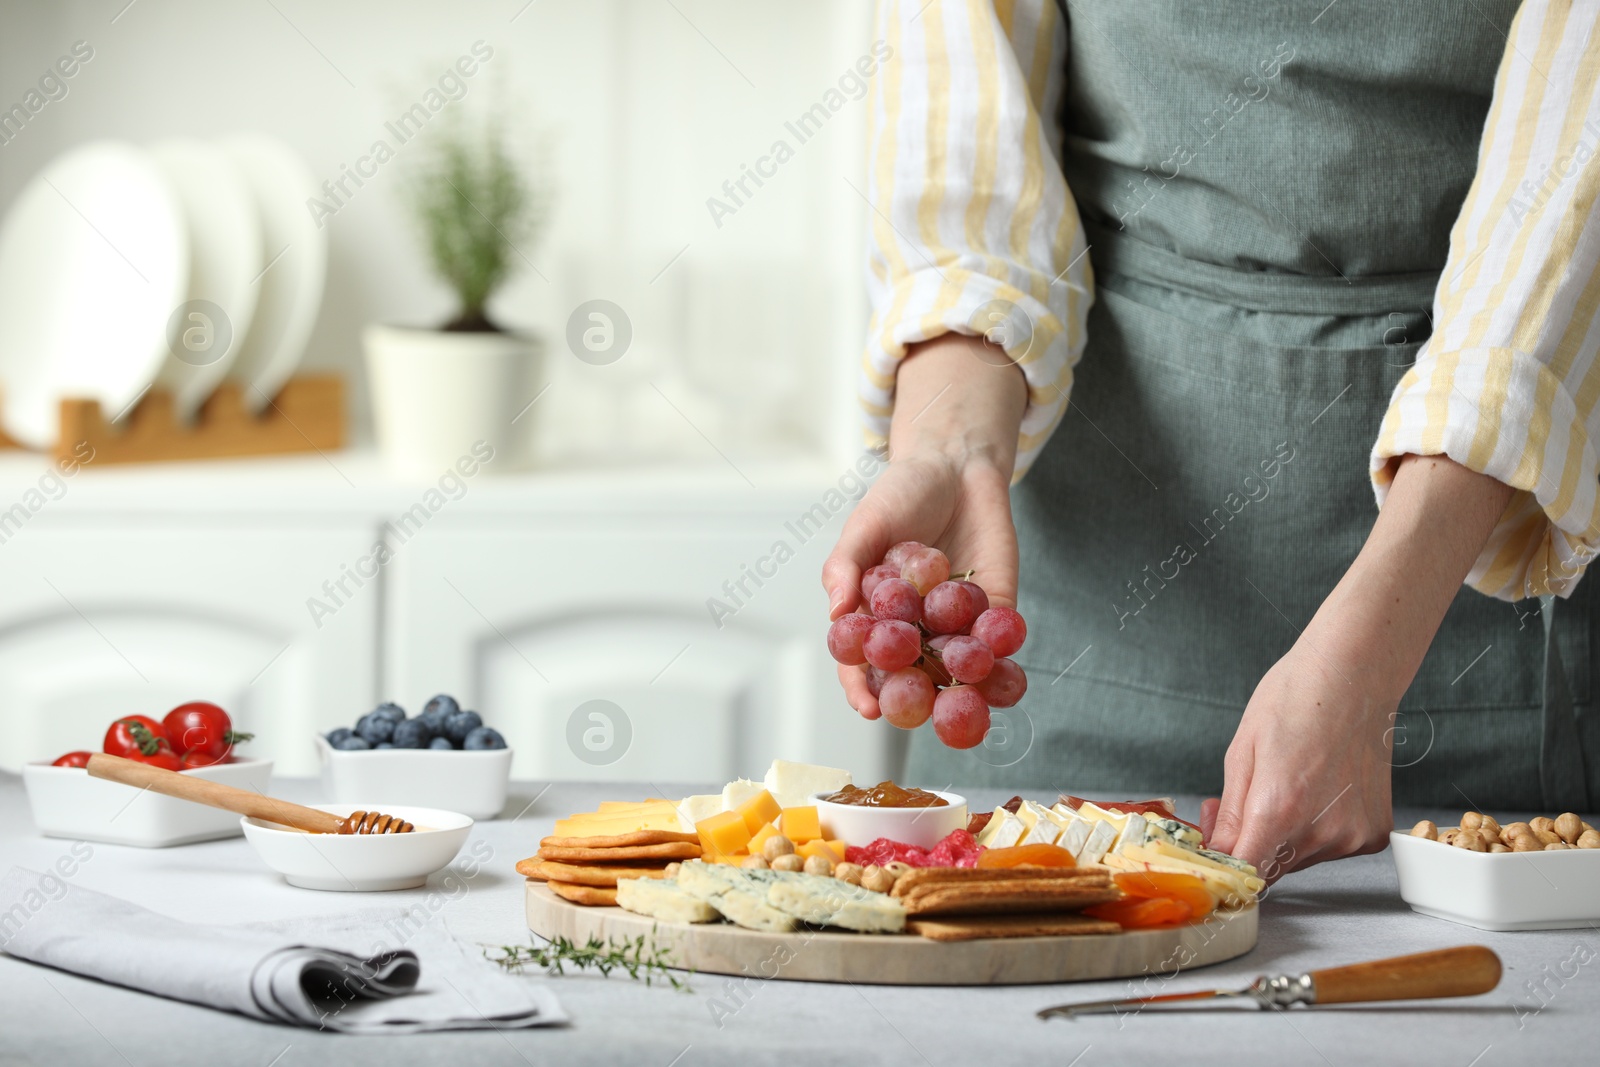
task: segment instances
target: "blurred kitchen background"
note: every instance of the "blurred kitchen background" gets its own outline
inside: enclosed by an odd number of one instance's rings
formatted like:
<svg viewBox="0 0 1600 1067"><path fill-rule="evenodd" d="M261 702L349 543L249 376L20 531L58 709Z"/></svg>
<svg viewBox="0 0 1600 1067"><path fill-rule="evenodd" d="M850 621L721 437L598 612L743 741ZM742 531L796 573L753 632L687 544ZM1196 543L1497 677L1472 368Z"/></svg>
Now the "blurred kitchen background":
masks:
<svg viewBox="0 0 1600 1067"><path fill-rule="evenodd" d="M10 442L0 455L0 768L98 745L114 714L161 714L185 698L222 703L284 775L316 772L314 736L391 699L414 713L432 693L451 692L509 739L518 777L710 781L760 773L774 756L846 766L869 781L891 769L893 741L843 703L823 641L827 613L818 570L872 461L863 459L851 386L865 324L863 160L871 12L856 0L459 0L453 3L149 0L5 1L0 6L0 385ZM533 343L524 355L462 355L459 376L397 370L393 396L376 397L363 341L375 324L434 329L458 313L457 297L434 269L405 188L449 129L479 131L499 121L502 147L544 220L504 235L511 274L487 304L496 323ZM176 254L160 211L129 210L143 158L162 146L173 202L190 222L219 207L183 160L220 144L259 200L307 200L279 163L296 159L329 210L275 220L265 201L251 290L295 282L299 301L253 297L227 382L203 384L171 339L221 252L194 234ZM445 103L402 145L389 126L443 85ZM473 459L456 423L478 411L495 459ZM94 273L121 270L107 248L144 280L109 281L101 317ZM99 399L85 424L56 422L73 396ZM258 348L305 317L303 345L280 336L267 373ZM769 175L733 199L725 188L753 168ZM94 351L58 361L98 329ZM362 164L380 138L394 159ZM186 424L183 394L208 406ZM414 360L451 360L436 346Z"/></svg>

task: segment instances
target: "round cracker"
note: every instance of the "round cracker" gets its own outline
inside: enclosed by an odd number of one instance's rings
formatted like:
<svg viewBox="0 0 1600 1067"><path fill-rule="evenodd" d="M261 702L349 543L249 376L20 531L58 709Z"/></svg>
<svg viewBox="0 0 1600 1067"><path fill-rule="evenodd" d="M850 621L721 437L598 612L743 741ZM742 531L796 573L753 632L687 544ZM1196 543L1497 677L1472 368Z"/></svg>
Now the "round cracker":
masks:
<svg viewBox="0 0 1600 1067"><path fill-rule="evenodd" d="M543 860L537 860L533 868L537 873L528 875L537 879L574 884L614 888L619 878L665 878L665 866L648 867L589 864L582 865ZM519 863L518 870L527 873Z"/></svg>
<svg viewBox="0 0 1600 1067"><path fill-rule="evenodd" d="M563 861L588 861L606 863L627 860L666 860L699 858L702 852L700 844L687 842L669 842L657 844L601 848L542 845L537 855L539 859Z"/></svg>
<svg viewBox="0 0 1600 1067"><path fill-rule="evenodd" d="M612 888L578 885L556 881L551 881L546 883L550 890L568 901L585 906L616 906L616 889Z"/></svg>
<svg viewBox="0 0 1600 1067"><path fill-rule="evenodd" d="M693 833L653 830L643 830L617 835L577 837L549 836L541 840L542 847L594 848L612 848L677 843L699 844L698 834Z"/></svg>

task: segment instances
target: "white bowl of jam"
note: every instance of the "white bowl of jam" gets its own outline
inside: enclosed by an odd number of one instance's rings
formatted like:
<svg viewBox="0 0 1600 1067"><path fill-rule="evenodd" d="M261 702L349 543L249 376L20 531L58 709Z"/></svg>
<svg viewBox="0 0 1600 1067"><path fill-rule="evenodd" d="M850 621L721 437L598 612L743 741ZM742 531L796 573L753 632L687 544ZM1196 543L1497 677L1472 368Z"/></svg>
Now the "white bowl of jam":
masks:
<svg viewBox="0 0 1600 1067"><path fill-rule="evenodd" d="M871 787L849 787L836 793L817 793L811 797L817 807L822 834L827 840L843 840L847 845L864 846L880 838L925 849L931 848L954 830L965 829L968 823L967 798L954 793L897 786L890 781Z"/></svg>

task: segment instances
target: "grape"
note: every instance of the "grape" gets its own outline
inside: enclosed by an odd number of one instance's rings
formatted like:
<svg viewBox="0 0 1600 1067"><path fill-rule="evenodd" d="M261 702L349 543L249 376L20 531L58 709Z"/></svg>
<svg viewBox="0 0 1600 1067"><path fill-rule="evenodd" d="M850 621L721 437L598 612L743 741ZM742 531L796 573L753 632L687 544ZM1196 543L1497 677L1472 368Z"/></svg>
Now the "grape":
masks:
<svg viewBox="0 0 1600 1067"><path fill-rule="evenodd" d="M899 576L898 568L880 564L870 568L864 573L860 585L864 605L870 605L872 595L877 586L885 579Z"/></svg>
<svg viewBox="0 0 1600 1067"><path fill-rule="evenodd" d="M1010 658L999 658L994 661L991 673L976 686L990 707L1009 708L1017 703L1027 691L1027 678L1023 669Z"/></svg>
<svg viewBox="0 0 1600 1067"><path fill-rule="evenodd" d="M956 584L966 589L972 599L973 607L973 617L980 615L989 608L989 600L985 591L977 584L969 580L957 580Z"/></svg>
<svg viewBox="0 0 1600 1067"><path fill-rule="evenodd" d="M995 657L989 646L980 639L973 636L952 636L941 652L944 667L956 681L969 684L975 684L985 679L993 668Z"/></svg>
<svg viewBox="0 0 1600 1067"><path fill-rule="evenodd" d="M913 584L919 594L925 594L933 588L948 579L951 572L949 559L943 552L935 548L922 548L908 555L901 564L900 576Z"/></svg>
<svg viewBox="0 0 1600 1067"><path fill-rule="evenodd" d="M937 656L925 656L919 667L927 674L936 687L942 688L955 684L955 681ZM929 648L939 651L951 637L947 635L931 639L928 643Z"/></svg>
<svg viewBox="0 0 1600 1067"><path fill-rule="evenodd" d="M891 567L898 573L906 558L912 553L927 547L916 541L904 541L891 546L885 554L882 565Z"/></svg>
<svg viewBox="0 0 1600 1067"><path fill-rule="evenodd" d="M861 644L875 622L871 616L859 613L851 613L843 616L831 624L827 634L827 646L831 656L838 662L845 665L860 665L866 661Z"/></svg>
<svg viewBox="0 0 1600 1067"><path fill-rule="evenodd" d="M922 618L922 599L916 587L910 582L900 578L888 578L879 583L873 594L871 601L872 614L881 619L915 623Z"/></svg>
<svg viewBox="0 0 1600 1067"><path fill-rule="evenodd" d="M924 602L924 622L928 629L937 634L956 634L967 630L979 614L970 591L963 587L971 583L945 581L935 586L926 594Z"/></svg>
<svg viewBox="0 0 1600 1067"><path fill-rule="evenodd" d="M876 698L880 695L883 681L887 678L887 674L875 667L868 665L866 671L866 681L869 692Z"/></svg>
<svg viewBox="0 0 1600 1067"><path fill-rule="evenodd" d="M916 627L907 622L896 620L881 620L874 624L863 642L864 658L873 666L885 671L895 671L912 666L921 654L920 635Z"/></svg>
<svg viewBox="0 0 1600 1067"><path fill-rule="evenodd" d="M990 727L990 710L977 688L959 685L941 691L936 695L932 715L935 733L944 744L951 748L970 749L982 742Z"/></svg>
<svg viewBox="0 0 1600 1067"><path fill-rule="evenodd" d="M910 667L890 673L883 682L879 699L884 718L897 728L914 729L925 723L932 714L936 691L934 685L923 671Z"/></svg>
<svg viewBox="0 0 1600 1067"><path fill-rule="evenodd" d="M1000 606L989 608L977 617L970 631L972 635L981 639L990 647L996 656L1010 656L1021 648L1026 638L1027 630L1025 621L1019 613L1010 608Z"/></svg>

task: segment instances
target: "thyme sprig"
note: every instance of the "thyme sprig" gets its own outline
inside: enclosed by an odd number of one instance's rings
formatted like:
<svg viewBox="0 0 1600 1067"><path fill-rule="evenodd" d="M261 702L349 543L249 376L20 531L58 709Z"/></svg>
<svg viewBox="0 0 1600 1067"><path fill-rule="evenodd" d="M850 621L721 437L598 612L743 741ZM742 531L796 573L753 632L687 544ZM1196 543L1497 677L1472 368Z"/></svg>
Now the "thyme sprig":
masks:
<svg viewBox="0 0 1600 1067"><path fill-rule="evenodd" d="M592 934L582 946L565 937L558 937L546 945L501 945L496 956L486 948L484 956L510 973L522 973L526 967L543 967L548 976L563 975L568 964L577 970L596 969L605 978L614 970L626 973L631 979L644 981L647 986L664 979L673 989L685 992L691 991L687 981L678 978L669 966L667 947L649 946L645 935L629 938L602 940Z"/></svg>

